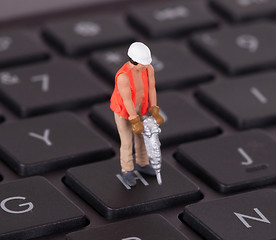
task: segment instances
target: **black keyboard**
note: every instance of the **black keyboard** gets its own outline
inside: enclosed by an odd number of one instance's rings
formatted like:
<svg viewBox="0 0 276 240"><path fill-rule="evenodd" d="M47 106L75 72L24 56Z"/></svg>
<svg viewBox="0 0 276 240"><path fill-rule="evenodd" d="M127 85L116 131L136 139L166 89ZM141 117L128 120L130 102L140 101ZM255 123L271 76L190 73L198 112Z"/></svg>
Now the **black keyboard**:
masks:
<svg viewBox="0 0 276 240"><path fill-rule="evenodd" d="M29 0L17 2L13 0L0 0L0 240L107 240L276 240L276 215L275 211L276 189L276 50L276 0L270 0L99 0ZM126 186L120 175L119 150L120 142L109 100L114 87L114 77L119 68L128 60L126 52L130 44L135 41L145 42L152 51L160 111L166 121L161 127L160 139L162 146L162 186L158 185L155 177L144 175L134 170L137 182L135 187Z"/></svg>

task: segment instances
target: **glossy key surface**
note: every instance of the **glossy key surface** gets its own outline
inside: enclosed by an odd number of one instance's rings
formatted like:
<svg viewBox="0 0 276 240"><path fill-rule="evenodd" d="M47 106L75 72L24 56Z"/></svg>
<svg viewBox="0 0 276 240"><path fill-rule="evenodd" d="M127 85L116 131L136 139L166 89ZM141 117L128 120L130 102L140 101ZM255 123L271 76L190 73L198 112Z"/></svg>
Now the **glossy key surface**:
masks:
<svg viewBox="0 0 276 240"><path fill-rule="evenodd" d="M276 213L272 210L275 208L276 194L275 190L264 189L223 198L221 199L190 205L185 208L183 218L185 222L189 224L192 228L208 240L242 240L246 239L255 240L270 240L275 238L276 230L274 225L276 220Z"/></svg>
<svg viewBox="0 0 276 240"><path fill-rule="evenodd" d="M181 144L176 154L177 160L183 164L183 166L191 170L200 178L218 191L223 192L234 192L238 190L244 190L269 184L276 182L276 166L275 162L276 150L276 141L273 139L263 131L259 130L251 130L249 131L200 141L188 144Z"/></svg>
<svg viewBox="0 0 276 240"><path fill-rule="evenodd" d="M206 32L192 37L191 42L195 50L216 66L228 74L233 75L273 68L276 66L276 54L273 50L276 37L276 28L272 23L266 22L259 22L255 23L245 24L236 27L220 29L221 30Z"/></svg>
<svg viewBox="0 0 276 240"><path fill-rule="evenodd" d="M137 185L131 188L122 181L121 176L120 163L118 158L106 161L82 166L69 169L66 174L65 179L65 184L69 187L107 219L112 219L140 214L174 206L181 203L183 204L196 201L200 199L201 195L198 187L183 175L163 160L161 176L162 174L163 185L158 185L157 181L155 176L147 176L134 172L137 178Z"/></svg>
<svg viewBox="0 0 276 240"><path fill-rule="evenodd" d="M139 240L166 240L170 239L179 240L187 240L187 238L179 232L168 222L164 218L159 215L148 215L142 217L136 218L129 220L111 224L101 227L89 229L84 231L80 231L67 235L67 240L80 240L78 239L87 240L91 239L96 240L108 239Z"/></svg>
<svg viewBox="0 0 276 240"><path fill-rule="evenodd" d="M56 60L50 62L37 64L30 66L0 71L0 98L13 110L20 116L23 117L61 110L73 109L97 102L107 99L110 94L110 91L100 84L100 80L96 76L92 74L84 67L78 65L70 61ZM26 92L28 93L28 97L26 97Z"/></svg>
<svg viewBox="0 0 276 240"><path fill-rule="evenodd" d="M237 22L245 20L252 20L260 18L268 17L272 16L276 14L276 2L273 0L234 0L230 1L220 0L211 0L212 5L224 16L229 19L233 21Z"/></svg>
<svg viewBox="0 0 276 240"><path fill-rule="evenodd" d="M50 23L45 26L43 31L46 38L54 45L63 52L69 55L76 55L100 48L112 46L129 42L133 41L133 35L127 26L123 19L122 15L104 14L103 15L85 16L81 18L71 19Z"/></svg>
<svg viewBox="0 0 276 240"><path fill-rule="evenodd" d="M163 116L165 120L164 124L161 127L161 132L159 136L161 144L167 145L184 142L216 135L220 133L220 129L218 124L203 113L197 109L193 107L182 98L180 94L174 91L166 91L158 94L158 104L160 108L160 112ZM106 103L104 104L94 105L91 112L90 116L92 120L103 127L113 136L118 137L117 132L113 111L109 107L110 103Z"/></svg>
<svg viewBox="0 0 276 240"><path fill-rule="evenodd" d="M0 155L9 166L21 176L28 176L37 174L67 166L96 161L112 156L113 152L109 143L103 139L81 122L73 113L61 112L60 113L52 114L28 119L8 124L4 124L0 126Z"/></svg>
<svg viewBox="0 0 276 240"><path fill-rule="evenodd" d="M0 221L1 225L0 232L0 240L9 240L13 239L24 240L35 238L47 235L79 228L83 227L87 224L87 220L82 210L74 204L60 192L48 181L44 178L40 177L33 177L24 179L0 184Z"/></svg>
<svg viewBox="0 0 276 240"><path fill-rule="evenodd" d="M29 31L15 30L13 31L0 31L0 68L8 67L21 64L25 64L31 62L42 60L48 57L48 53L42 43L35 34Z"/></svg>
<svg viewBox="0 0 276 240"><path fill-rule="evenodd" d="M166 2L158 2L154 4L151 4L133 8L129 13L129 17L132 23L138 28L149 36L152 37L163 37L175 35L179 35L187 33L196 30L208 27L212 27L217 25L217 21L215 17L209 10L206 5L199 2L191 1L168 1Z"/></svg>
<svg viewBox="0 0 276 240"><path fill-rule="evenodd" d="M159 43L152 42L148 44L152 53L152 66L154 67L156 83L156 88L159 90L166 90L170 88L177 88L207 81L213 78L212 70L205 64L193 55L188 49L184 47L184 44L179 43L177 44L170 41L157 42ZM114 48L94 52L91 57L91 65L94 70L99 72L114 86L116 72L129 60L126 54L128 46L124 47ZM197 65L197 68L193 67Z"/></svg>
<svg viewBox="0 0 276 240"><path fill-rule="evenodd" d="M206 105L212 110L220 115L237 128L242 129L246 129L256 127L264 127L276 123L276 110L275 106L276 102L275 92L276 88L276 84L275 80L276 74L275 72L264 73L255 75L251 75L233 80L228 80L218 83L210 84L200 87L196 94L200 101Z"/></svg>

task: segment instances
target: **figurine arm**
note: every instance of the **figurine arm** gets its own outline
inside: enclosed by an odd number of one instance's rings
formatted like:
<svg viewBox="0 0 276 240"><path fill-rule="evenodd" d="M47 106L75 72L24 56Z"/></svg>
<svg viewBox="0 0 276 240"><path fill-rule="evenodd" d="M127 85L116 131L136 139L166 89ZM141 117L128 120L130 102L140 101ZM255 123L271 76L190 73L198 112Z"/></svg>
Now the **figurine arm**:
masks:
<svg viewBox="0 0 276 240"><path fill-rule="evenodd" d="M155 82L154 69L152 65L149 65L148 70L149 87L149 103L150 107L153 106L157 106L156 93Z"/></svg>
<svg viewBox="0 0 276 240"><path fill-rule="evenodd" d="M151 114L155 119L157 123L158 124L160 125L164 123L164 118L160 115L159 111L159 107L157 105L157 101L155 83L154 70L152 66L153 65L149 65L148 69L149 85L149 104L150 106L149 111Z"/></svg>
<svg viewBox="0 0 276 240"><path fill-rule="evenodd" d="M118 87L119 92L122 98L126 109L129 115L129 120L131 120L137 117L138 116L133 102L131 92L129 80L128 76L125 74L120 74L117 81Z"/></svg>

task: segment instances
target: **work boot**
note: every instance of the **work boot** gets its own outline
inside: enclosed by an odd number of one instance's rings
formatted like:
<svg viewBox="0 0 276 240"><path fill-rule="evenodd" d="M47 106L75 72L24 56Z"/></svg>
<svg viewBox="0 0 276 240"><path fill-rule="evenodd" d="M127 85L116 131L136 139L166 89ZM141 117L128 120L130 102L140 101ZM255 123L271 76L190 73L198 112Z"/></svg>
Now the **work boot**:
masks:
<svg viewBox="0 0 276 240"><path fill-rule="evenodd" d="M124 182L131 187L136 185L136 181L135 176L133 171L129 171L127 172L122 172L122 177Z"/></svg>
<svg viewBox="0 0 276 240"><path fill-rule="evenodd" d="M142 167L138 164L136 164L136 170L140 172L141 173L152 176L155 176L156 175L155 171L150 164L148 164L143 167Z"/></svg>

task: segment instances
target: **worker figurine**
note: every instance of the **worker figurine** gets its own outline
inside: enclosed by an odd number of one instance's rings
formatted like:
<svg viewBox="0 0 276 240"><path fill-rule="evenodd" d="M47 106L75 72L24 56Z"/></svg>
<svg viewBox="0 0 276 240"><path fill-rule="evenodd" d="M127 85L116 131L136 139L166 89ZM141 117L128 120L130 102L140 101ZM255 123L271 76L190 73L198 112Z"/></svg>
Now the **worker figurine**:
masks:
<svg viewBox="0 0 276 240"><path fill-rule="evenodd" d="M154 69L151 63L152 61L150 49L144 44L140 42L136 42L131 44L128 50L129 61L125 63L115 76L115 86L113 94L112 94L110 107L114 114L115 120L120 137L121 142L120 153L120 161L123 181L130 186L136 186L136 179L134 173L134 169L142 173L155 176L155 172L150 164L145 145L142 133L144 129L142 122L142 116L147 114L148 111L156 121L157 124L161 125L164 121L163 117L159 114L159 108L157 104L155 82ZM134 168L133 151L132 133L134 133L134 137L135 157L136 163Z"/></svg>

